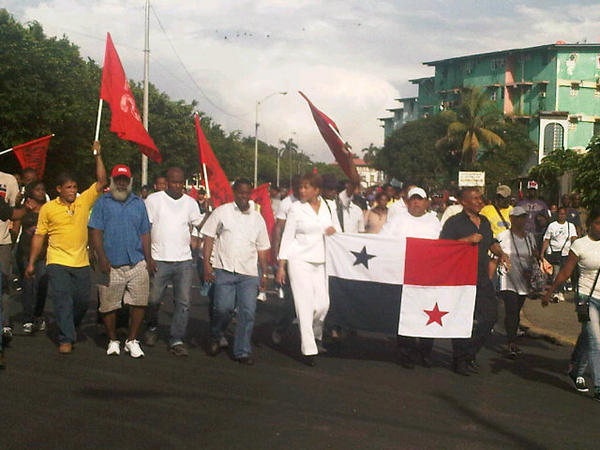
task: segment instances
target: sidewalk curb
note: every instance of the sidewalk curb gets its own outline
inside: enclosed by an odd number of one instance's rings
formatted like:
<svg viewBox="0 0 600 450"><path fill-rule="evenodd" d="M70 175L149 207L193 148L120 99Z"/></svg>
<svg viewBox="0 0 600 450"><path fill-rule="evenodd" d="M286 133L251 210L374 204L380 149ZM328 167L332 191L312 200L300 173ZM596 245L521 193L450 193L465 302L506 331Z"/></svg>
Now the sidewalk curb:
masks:
<svg viewBox="0 0 600 450"><path fill-rule="evenodd" d="M527 328L527 334L533 337L541 337L559 345L568 346L574 346L576 343L576 339L564 336L556 332L542 328L536 325L529 320L525 315L523 310L521 310L520 315L520 322L523 327Z"/></svg>

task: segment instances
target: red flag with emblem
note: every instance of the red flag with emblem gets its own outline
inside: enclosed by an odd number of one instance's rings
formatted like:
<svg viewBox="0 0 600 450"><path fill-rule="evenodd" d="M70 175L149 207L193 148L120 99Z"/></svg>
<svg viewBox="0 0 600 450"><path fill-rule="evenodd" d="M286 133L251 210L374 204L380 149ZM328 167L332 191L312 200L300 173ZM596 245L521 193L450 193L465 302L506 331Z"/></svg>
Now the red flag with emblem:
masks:
<svg viewBox="0 0 600 450"><path fill-rule="evenodd" d="M312 103L303 92L299 91L299 94L308 102L312 115L322 136L326 142L340 167L352 182L360 183L360 178L353 161L353 155L348 149L348 145L344 143L340 135L339 130L335 122L312 104Z"/></svg>
<svg viewBox="0 0 600 450"><path fill-rule="evenodd" d="M27 168L31 168L35 170L39 179L42 180L45 169L47 150L49 146L50 140L54 135L50 135L13 147L13 151L18 159L20 164L23 169Z"/></svg>
<svg viewBox="0 0 600 450"><path fill-rule="evenodd" d="M110 33L107 33L107 37L104 64L102 74L100 98L109 103L111 111L111 120L110 131L115 132L119 138L138 144L140 151L154 161L158 163L162 162L162 157L154 142L142 124L140 115L136 106L135 100L118 55L112 41Z"/></svg>
<svg viewBox="0 0 600 450"><path fill-rule="evenodd" d="M201 128L198 114L196 112L195 117L196 135L199 154L200 168L204 164L206 168L207 179L203 180L207 188L207 193L210 189L210 197L215 208L222 204L233 201L233 192L228 179L213 151Z"/></svg>

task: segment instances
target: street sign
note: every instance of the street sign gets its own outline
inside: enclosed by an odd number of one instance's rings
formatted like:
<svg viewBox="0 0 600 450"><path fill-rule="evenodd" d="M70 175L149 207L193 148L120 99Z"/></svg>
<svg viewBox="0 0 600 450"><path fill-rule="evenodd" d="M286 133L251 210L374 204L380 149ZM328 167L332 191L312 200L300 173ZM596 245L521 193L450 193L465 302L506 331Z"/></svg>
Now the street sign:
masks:
<svg viewBox="0 0 600 450"><path fill-rule="evenodd" d="M485 186L485 172L469 171L459 171L458 183L459 187L468 187L472 186L483 187Z"/></svg>

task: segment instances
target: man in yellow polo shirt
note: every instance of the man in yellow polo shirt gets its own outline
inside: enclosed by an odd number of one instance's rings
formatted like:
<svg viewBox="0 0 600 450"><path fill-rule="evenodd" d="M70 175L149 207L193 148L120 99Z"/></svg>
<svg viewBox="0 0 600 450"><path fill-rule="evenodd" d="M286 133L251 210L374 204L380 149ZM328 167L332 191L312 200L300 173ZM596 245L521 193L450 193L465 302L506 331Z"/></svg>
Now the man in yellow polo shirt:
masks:
<svg viewBox="0 0 600 450"><path fill-rule="evenodd" d="M489 220L494 238L496 237L502 232L510 228L510 213L512 210L512 206L510 204L511 188L506 185L499 185L496 190L496 197L491 204L486 206L481 210L480 214L485 216Z"/></svg>
<svg viewBox="0 0 600 450"><path fill-rule="evenodd" d="M36 231L32 241L29 262L24 275L34 277L34 265L48 236L48 246L46 259L48 278L48 295L53 301L55 315L59 329L59 352L65 354L71 353L76 337L76 329L87 311L90 291L90 277L89 258L87 249L88 239L88 219L93 205L102 193L107 181L105 168L100 155L100 143L95 141L92 148L96 161L96 182L77 197L77 183L69 173L63 173L58 176L56 189L59 195L57 198L43 205L40 211Z"/></svg>

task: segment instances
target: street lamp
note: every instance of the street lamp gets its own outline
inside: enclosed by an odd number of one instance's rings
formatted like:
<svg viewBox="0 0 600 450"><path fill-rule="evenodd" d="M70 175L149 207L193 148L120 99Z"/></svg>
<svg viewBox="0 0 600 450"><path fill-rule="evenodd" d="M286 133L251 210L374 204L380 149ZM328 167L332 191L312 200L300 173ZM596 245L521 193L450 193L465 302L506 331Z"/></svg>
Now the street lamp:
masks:
<svg viewBox="0 0 600 450"><path fill-rule="evenodd" d="M258 121L258 116L259 106L268 99L275 95L285 95L288 93L285 91L281 92L276 92L272 93L265 97L261 100L256 102L255 121L255 141L254 164L254 187L258 186L257 185L258 155L258 141L257 136L259 124Z"/></svg>

